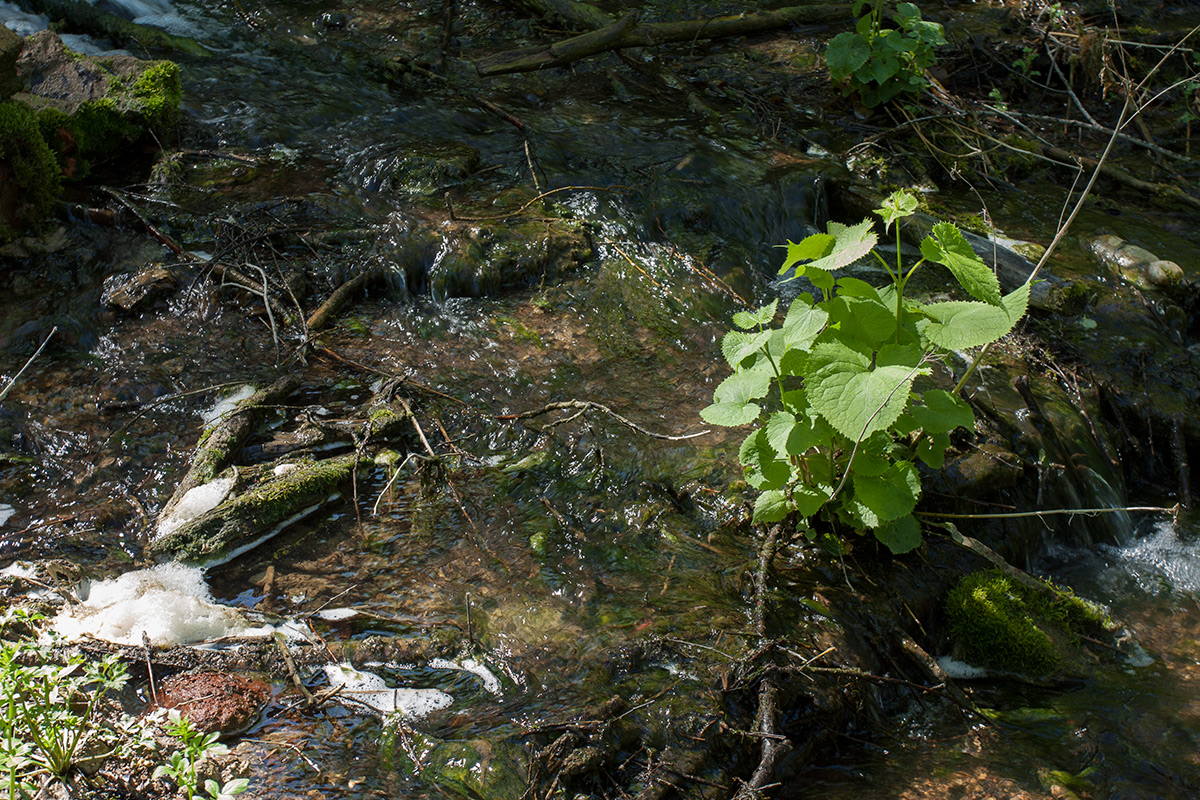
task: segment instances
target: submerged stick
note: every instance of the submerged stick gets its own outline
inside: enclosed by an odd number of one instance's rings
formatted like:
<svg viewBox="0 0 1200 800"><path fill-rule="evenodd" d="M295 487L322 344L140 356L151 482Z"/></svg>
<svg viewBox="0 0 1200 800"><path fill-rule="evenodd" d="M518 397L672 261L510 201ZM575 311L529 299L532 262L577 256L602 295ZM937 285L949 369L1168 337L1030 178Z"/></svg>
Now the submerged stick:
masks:
<svg viewBox="0 0 1200 800"><path fill-rule="evenodd" d="M637 432L650 437L663 440L676 441L686 440L706 435L711 432L707 430L695 433L683 435L670 435L657 433L647 430L602 404L592 401L573 400L551 403L538 409L517 414L499 415L494 418L501 421L519 421L542 415L552 411L573 409L582 411L591 409L603 412L612 417L622 424Z"/></svg>

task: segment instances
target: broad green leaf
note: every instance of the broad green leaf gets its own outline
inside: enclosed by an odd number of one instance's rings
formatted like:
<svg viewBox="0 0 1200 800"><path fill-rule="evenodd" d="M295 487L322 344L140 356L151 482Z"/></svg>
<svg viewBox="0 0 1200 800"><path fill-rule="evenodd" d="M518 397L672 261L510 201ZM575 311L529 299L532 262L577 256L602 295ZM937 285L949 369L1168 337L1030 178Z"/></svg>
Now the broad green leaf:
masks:
<svg viewBox="0 0 1200 800"><path fill-rule="evenodd" d="M896 332L896 318L894 312L877 299L839 294L829 305L829 325L837 325L843 339L854 340L867 344L877 345L892 340Z"/></svg>
<svg viewBox="0 0 1200 800"><path fill-rule="evenodd" d="M839 80L853 73L865 64L870 56L870 46L861 35L845 32L836 36L830 41L826 51L826 63L834 80Z"/></svg>
<svg viewBox="0 0 1200 800"><path fill-rule="evenodd" d="M714 403L743 403L766 396L770 388L771 373L767 370L759 369L743 369L732 374L719 385L714 392Z"/></svg>
<svg viewBox="0 0 1200 800"><path fill-rule="evenodd" d="M819 259L827 255L832 251L836 241L835 237L828 233L814 233L803 239L798 243L788 241L786 258L778 273L780 275L784 274L793 266L802 261L809 261Z"/></svg>
<svg viewBox="0 0 1200 800"><path fill-rule="evenodd" d="M754 523L768 523L777 522L785 518L792 510L787 494L783 490L775 489L762 492L756 500L752 518Z"/></svg>
<svg viewBox="0 0 1200 800"><path fill-rule="evenodd" d="M926 465L934 469L942 469L945 459L945 451L950 443L949 433L935 433L922 438L916 449L916 456L922 460Z"/></svg>
<svg viewBox="0 0 1200 800"><path fill-rule="evenodd" d="M925 392L923 397L924 405L911 408L908 413L912 415L915 425L929 434L947 433L959 427L970 429L974 426L974 415L969 405L962 399L943 390L933 389Z"/></svg>
<svg viewBox="0 0 1200 800"><path fill-rule="evenodd" d="M755 333L733 330L726 334L722 341L722 353L727 361L735 370L742 366L742 362L752 355L758 352L770 338L772 331L762 331Z"/></svg>
<svg viewBox="0 0 1200 800"><path fill-rule="evenodd" d="M883 475L874 477L859 475L853 476L854 500L858 513L870 528L911 513L921 493L920 478L913 463L906 461L900 461L890 467Z"/></svg>
<svg viewBox="0 0 1200 800"><path fill-rule="evenodd" d="M707 423L724 427L736 427L754 422L760 416L761 408L757 404L740 402L715 403L700 410L699 415Z"/></svg>
<svg viewBox="0 0 1200 800"><path fill-rule="evenodd" d="M768 304L754 311L744 311L734 314L733 319L734 324L745 330L770 324L773 320L777 309L778 299L774 299Z"/></svg>
<svg viewBox="0 0 1200 800"><path fill-rule="evenodd" d="M895 20L903 25L910 22L921 20L921 13L919 9L915 4L907 2L898 3L893 12Z"/></svg>
<svg viewBox="0 0 1200 800"><path fill-rule="evenodd" d="M882 86L884 84L900 72L901 66L899 59L892 55L887 55L873 60L870 67L870 74L873 79Z"/></svg>
<svg viewBox="0 0 1200 800"><path fill-rule="evenodd" d="M857 349L836 341L816 344L807 361L806 387L811 405L840 433L853 441L858 441L877 431L887 429L905 409L913 381L917 375L928 370L918 367L920 352L914 348L891 347L880 349L877 359L869 349Z"/></svg>
<svg viewBox="0 0 1200 800"><path fill-rule="evenodd" d="M789 412L777 412L769 418L765 427L768 442L780 456L802 455L814 447L828 443L831 433L819 418L805 416L799 417Z"/></svg>
<svg viewBox="0 0 1200 800"><path fill-rule="evenodd" d="M906 553L918 547L922 541L920 525L913 516L907 515L891 521L875 529L875 536L882 543L895 555Z"/></svg>
<svg viewBox="0 0 1200 800"><path fill-rule="evenodd" d="M791 467L788 462L780 460L766 438L765 429L760 429L750 434L743 442L739 451L739 458L743 466L746 479L751 486L761 490L782 488L791 476Z"/></svg>
<svg viewBox="0 0 1200 800"><path fill-rule="evenodd" d="M850 466L855 475L872 476L883 475L891 465L891 459L887 456L887 451L893 443L892 437L888 431L879 431L860 444L854 456L853 462ZM851 453L847 452L844 457L848 461Z"/></svg>
<svg viewBox="0 0 1200 800"><path fill-rule="evenodd" d="M942 264L950 270L964 290L977 299L995 306L1001 305L1001 292L998 280L993 272L974 251L958 228L949 223L941 222L934 225L930 236L926 237L921 244L922 255L931 262Z"/></svg>
<svg viewBox="0 0 1200 800"><path fill-rule="evenodd" d="M819 483L809 484L798 484L792 488L792 499L799 514L803 517L807 518L817 513L829 499L832 493L832 487L827 484Z"/></svg>
<svg viewBox="0 0 1200 800"><path fill-rule="evenodd" d="M828 222L828 233L834 240L830 247L828 239L820 239L821 247L812 246L804 252L825 252L807 264L796 266L796 277L807 275L809 270L833 271L851 265L868 254L877 242L877 237L873 230L871 221L868 219L855 226L848 226L835 222ZM790 258L792 246L789 242L789 259L781 273L794 263ZM824 290L817 282L816 278L809 276L813 283Z"/></svg>
<svg viewBox="0 0 1200 800"><path fill-rule="evenodd" d="M918 329L931 343L948 350L957 350L986 344L996 340L1009 333L1026 311L1030 285L1026 283L1003 298L1000 307L978 302L947 302L921 306L921 311L932 319L918 322Z"/></svg>
<svg viewBox="0 0 1200 800"><path fill-rule="evenodd" d="M915 213L918 207L918 200L911 192L904 190L897 190L884 200L880 208L875 209L875 213L882 218L885 224L885 230L889 230L892 223L900 219L910 216Z"/></svg>
<svg viewBox="0 0 1200 800"><path fill-rule="evenodd" d="M824 328L829 318L828 312L819 307L814 307L808 295L800 295L791 305L781 327L787 346L807 352L816 338Z"/></svg>

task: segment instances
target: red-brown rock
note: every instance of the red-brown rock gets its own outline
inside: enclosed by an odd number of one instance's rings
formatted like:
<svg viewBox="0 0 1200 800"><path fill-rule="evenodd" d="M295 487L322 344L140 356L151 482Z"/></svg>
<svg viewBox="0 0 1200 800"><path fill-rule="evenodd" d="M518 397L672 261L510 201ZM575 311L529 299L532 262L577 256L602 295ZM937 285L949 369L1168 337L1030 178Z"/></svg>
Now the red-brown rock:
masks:
<svg viewBox="0 0 1200 800"><path fill-rule="evenodd" d="M271 697L269 684L236 674L213 672L201 672L168 677L159 688L159 704L166 708L176 708L190 720L197 729L207 732L219 731L224 735L235 734L246 730L257 721L264 707Z"/></svg>

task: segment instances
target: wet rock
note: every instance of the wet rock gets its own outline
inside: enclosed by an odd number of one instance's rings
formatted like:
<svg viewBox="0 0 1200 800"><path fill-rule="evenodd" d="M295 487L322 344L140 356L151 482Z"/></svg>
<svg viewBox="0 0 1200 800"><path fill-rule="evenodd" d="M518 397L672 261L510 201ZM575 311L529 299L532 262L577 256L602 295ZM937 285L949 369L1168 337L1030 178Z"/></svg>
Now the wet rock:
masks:
<svg viewBox="0 0 1200 800"><path fill-rule="evenodd" d="M160 299L175 291L181 283L178 271L160 264L149 264L137 272L111 276L105 280L102 295L102 303L110 308L126 312L131 312L148 308Z"/></svg>
<svg viewBox="0 0 1200 800"><path fill-rule="evenodd" d="M396 188L406 193L422 195L432 194L464 180L480 167L480 156L477 150L465 144L451 143L421 143L410 146L398 157L393 176Z"/></svg>
<svg viewBox="0 0 1200 800"><path fill-rule="evenodd" d="M24 44L23 39L5 26L0 25L0 99L4 99L22 90L23 84L16 70L16 63Z"/></svg>
<svg viewBox="0 0 1200 800"><path fill-rule="evenodd" d="M992 497L1006 489L1014 487L1023 475L1024 471L1018 456L994 444L984 443L966 455L947 461L944 475L949 492L957 496L980 498Z"/></svg>
<svg viewBox="0 0 1200 800"><path fill-rule="evenodd" d="M492 295L506 289L533 285L544 279L552 279L577 268L592 257L592 246L582 225L568 221L543 222L536 221L465 229L447 238L428 275L429 288L434 298L440 300L452 297L476 297Z"/></svg>
<svg viewBox="0 0 1200 800"><path fill-rule="evenodd" d="M245 731L257 721L271 696L270 687L264 682L229 673L215 672L201 672L167 678L159 689L159 702L162 707L177 709L189 719L195 727L206 733L219 732L223 735L231 735Z"/></svg>
<svg viewBox="0 0 1200 800"><path fill-rule="evenodd" d="M1175 285L1185 277L1182 268L1174 262L1163 260L1150 251L1126 241L1115 235L1105 235L1093 240L1090 247L1091 251L1103 265L1126 280L1144 289Z"/></svg>

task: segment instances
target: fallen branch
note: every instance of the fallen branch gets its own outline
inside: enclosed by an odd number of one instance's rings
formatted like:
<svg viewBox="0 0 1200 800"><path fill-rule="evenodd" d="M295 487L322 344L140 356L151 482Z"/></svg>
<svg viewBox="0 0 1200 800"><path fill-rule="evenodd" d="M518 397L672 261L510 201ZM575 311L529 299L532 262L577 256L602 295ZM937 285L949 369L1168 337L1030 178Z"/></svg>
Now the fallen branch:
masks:
<svg viewBox="0 0 1200 800"><path fill-rule="evenodd" d="M640 426L609 408L599 403L591 401L572 400L552 403L538 409L517 414L503 415L498 415L494 418L501 421L518 421L535 417L557 410L566 410L570 409L584 411L589 409L604 412L622 424L641 434L657 439L673 441L687 440L709 434L707 430L695 433L683 435L669 435L652 432Z"/></svg>
<svg viewBox="0 0 1200 800"><path fill-rule="evenodd" d="M484 58L477 63L477 70L481 77L529 71L561 66L604 52L632 47L649 47L672 43L725 38L769 32L803 24L824 25L852 20L849 5L789 6L770 12L679 22L635 24L636 18L632 13L604 28L544 46L508 51Z"/></svg>

